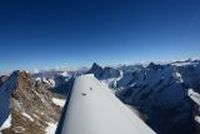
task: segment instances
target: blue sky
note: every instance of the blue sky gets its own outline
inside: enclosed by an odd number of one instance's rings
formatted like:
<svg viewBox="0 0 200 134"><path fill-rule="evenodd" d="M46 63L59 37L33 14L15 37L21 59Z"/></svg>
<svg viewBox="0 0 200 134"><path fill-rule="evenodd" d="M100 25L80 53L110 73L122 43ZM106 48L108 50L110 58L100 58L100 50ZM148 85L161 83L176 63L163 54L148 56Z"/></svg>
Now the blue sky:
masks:
<svg viewBox="0 0 200 134"><path fill-rule="evenodd" d="M0 1L0 70L30 69L39 68L52 68L64 65L71 67L89 66L94 61L100 64L134 63L150 61L173 60L185 59L200 56L200 0L110 0L50 0L46 1L40 0L29 1L25 0L8 0L6 1Z"/></svg>

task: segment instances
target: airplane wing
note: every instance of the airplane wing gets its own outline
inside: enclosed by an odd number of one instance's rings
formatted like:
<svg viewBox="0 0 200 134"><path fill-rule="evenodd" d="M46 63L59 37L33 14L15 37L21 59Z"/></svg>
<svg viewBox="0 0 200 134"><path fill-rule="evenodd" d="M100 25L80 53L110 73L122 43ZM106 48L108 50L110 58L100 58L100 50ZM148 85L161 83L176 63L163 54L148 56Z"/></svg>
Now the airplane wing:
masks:
<svg viewBox="0 0 200 134"><path fill-rule="evenodd" d="M132 111L119 100L115 96L110 89L109 89L95 78L91 73L87 75L83 75L76 78L69 100L69 102L65 105L69 105L65 109L64 115L62 120L62 127L60 130L60 134L155 134L155 132L149 127Z"/></svg>

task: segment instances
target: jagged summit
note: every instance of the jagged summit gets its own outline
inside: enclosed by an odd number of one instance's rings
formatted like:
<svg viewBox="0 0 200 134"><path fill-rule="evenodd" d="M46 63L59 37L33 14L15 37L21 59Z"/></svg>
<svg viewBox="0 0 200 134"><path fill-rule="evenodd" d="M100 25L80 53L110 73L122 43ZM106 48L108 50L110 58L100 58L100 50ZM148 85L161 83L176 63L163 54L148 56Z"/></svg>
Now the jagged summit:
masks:
<svg viewBox="0 0 200 134"><path fill-rule="evenodd" d="M146 67L153 70L163 69L164 67L164 65L153 63L155 62L152 62Z"/></svg>
<svg viewBox="0 0 200 134"><path fill-rule="evenodd" d="M97 73L103 71L103 68L101 66L94 62L92 65L91 69L87 72L89 73Z"/></svg>
<svg viewBox="0 0 200 134"><path fill-rule="evenodd" d="M30 74L25 71L21 71L17 70L12 73L7 80L5 80L0 88L0 127L4 121L10 116L11 117L10 122L11 126L10 124L9 128L3 130L3 133L24 133L29 134L36 133L40 134L41 133L45 133L46 130L45 130L49 123L56 123L56 120L58 120L60 112L60 107L55 105L52 101L52 96L49 90L48 91L48 86L44 83L38 82L34 79L32 78Z"/></svg>
<svg viewBox="0 0 200 134"><path fill-rule="evenodd" d="M104 67L104 68L97 64L98 63L93 63L92 67L91 68L87 73L87 74L89 73L93 73L96 78L103 80L103 79L107 79L111 78L116 77L116 78L120 76L120 71L111 67Z"/></svg>

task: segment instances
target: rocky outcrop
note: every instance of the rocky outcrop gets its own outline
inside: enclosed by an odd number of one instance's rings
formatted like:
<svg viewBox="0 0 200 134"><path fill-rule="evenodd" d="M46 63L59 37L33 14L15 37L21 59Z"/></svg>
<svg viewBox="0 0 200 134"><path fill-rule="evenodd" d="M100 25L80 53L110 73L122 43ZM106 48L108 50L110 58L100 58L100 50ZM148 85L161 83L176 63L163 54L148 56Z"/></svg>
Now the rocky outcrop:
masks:
<svg viewBox="0 0 200 134"><path fill-rule="evenodd" d="M3 134L21 133L30 134L42 134L46 133L46 130L50 123L51 124L56 124L59 118L61 110L61 108L53 103L52 100L52 95L50 91L48 89L49 86L44 83L37 81L36 81L27 73L23 71L15 71L1 87L0 90L1 94L5 94L2 96L0 96L0 104L2 101L5 103L0 105L1 107L0 112L5 114L0 116L5 119L9 116L7 115L11 115L11 125L9 128L2 130Z"/></svg>

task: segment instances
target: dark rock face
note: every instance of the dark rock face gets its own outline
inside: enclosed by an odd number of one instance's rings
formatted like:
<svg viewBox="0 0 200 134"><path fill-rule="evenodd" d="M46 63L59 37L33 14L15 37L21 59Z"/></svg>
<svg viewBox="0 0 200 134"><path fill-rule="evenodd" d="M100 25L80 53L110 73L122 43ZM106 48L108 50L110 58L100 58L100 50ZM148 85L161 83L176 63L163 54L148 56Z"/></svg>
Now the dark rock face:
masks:
<svg viewBox="0 0 200 134"><path fill-rule="evenodd" d="M112 78L116 78L120 76L120 71L116 69L109 67L102 68L102 67L95 63L94 62L91 68L87 73L87 74L91 73L95 74L94 75L97 79L102 80Z"/></svg>
<svg viewBox="0 0 200 134"><path fill-rule="evenodd" d="M4 121L8 118L9 114L10 99L11 95L14 90L16 86L17 74L17 72L15 72L8 78L9 79L5 81L0 88L0 126L2 125Z"/></svg>
<svg viewBox="0 0 200 134"><path fill-rule="evenodd" d="M93 73L96 78L101 78L102 72L104 71L102 67L95 63L94 62L91 68L87 73L90 74L88 73Z"/></svg>
<svg viewBox="0 0 200 134"><path fill-rule="evenodd" d="M58 76L54 78L55 84L56 84L52 91L57 93L60 94L67 96L67 95L69 91L73 86L73 83L75 79L73 76L71 77Z"/></svg>
<svg viewBox="0 0 200 134"><path fill-rule="evenodd" d="M188 87L193 89L199 93L200 93L200 63L198 62L195 63L197 64L190 64L186 66L178 67L178 69L182 76L182 78L184 82Z"/></svg>
<svg viewBox="0 0 200 134"><path fill-rule="evenodd" d="M3 83L10 77L6 75L2 75L0 78L0 88L2 84L3 86Z"/></svg>
<svg viewBox="0 0 200 134"><path fill-rule="evenodd" d="M180 66L174 65L157 65L152 63L148 66L140 71L130 72L125 72L123 78L117 82L117 86L124 89L116 93L116 96L125 103L137 107L140 111L146 115L146 120L147 124L151 126L154 130L160 134L196 134L197 124L194 120L194 116L195 106L194 102L188 97L187 93L189 88L193 88L195 91L199 92L200 86L200 66L199 62L195 63L188 64Z"/></svg>
<svg viewBox="0 0 200 134"><path fill-rule="evenodd" d="M116 69L114 69L110 67L106 67L104 68L103 79L116 78L120 76L120 71Z"/></svg>
<svg viewBox="0 0 200 134"><path fill-rule="evenodd" d="M8 79L0 88L0 95L4 94L2 95L4 96L0 96L0 109L1 115L0 113L1 120L0 121L5 121L5 120L10 113L12 118L11 123L11 127L4 130L3 129L3 133L8 134L15 133L19 133L34 134L32 133L42 134L46 133L45 130L49 123L56 123L58 120L60 115L61 109L59 106L55 105L52 101L52 97L51 92L47 90L49 86L43 83L35 81L35 80L31 78L30 74L27 73L23 71L15 71ZM3 117L4 120L2 120Z"/></svg>

